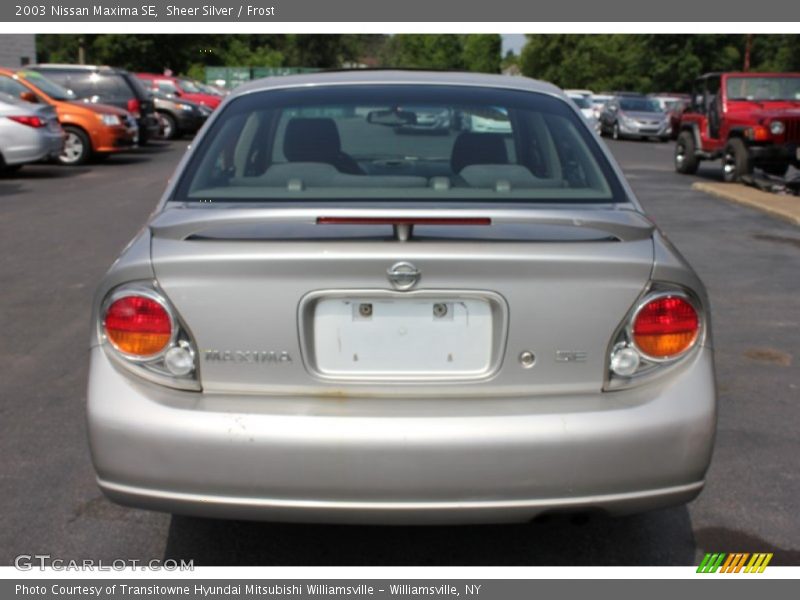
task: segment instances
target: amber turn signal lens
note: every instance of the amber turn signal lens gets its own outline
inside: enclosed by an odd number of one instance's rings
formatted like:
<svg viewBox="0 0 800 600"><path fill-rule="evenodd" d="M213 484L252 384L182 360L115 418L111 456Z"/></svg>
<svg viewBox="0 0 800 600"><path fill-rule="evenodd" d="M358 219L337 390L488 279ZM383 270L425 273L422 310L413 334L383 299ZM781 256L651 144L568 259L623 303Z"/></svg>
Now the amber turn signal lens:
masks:
<svg viewBox="0 0 800 600"><path fill-rule="evenodd" d="M116 349L126 354L139 357L148 357L159 353L169 344L172 334L172 322L166 310L159 302L145 296L131 295L115 300L107 309L103 324L107 338Z"/></svg>
<svg viewBox="0 0 800 600"><path fill-rule="evenodd" d="M697 339L699 331L699 318L696 310L686 299L678 296L664 296L650 301L639 310L633 324L633 340L636 347L642 354L655 359L668 359L678 356L692 347Z"/></svg>

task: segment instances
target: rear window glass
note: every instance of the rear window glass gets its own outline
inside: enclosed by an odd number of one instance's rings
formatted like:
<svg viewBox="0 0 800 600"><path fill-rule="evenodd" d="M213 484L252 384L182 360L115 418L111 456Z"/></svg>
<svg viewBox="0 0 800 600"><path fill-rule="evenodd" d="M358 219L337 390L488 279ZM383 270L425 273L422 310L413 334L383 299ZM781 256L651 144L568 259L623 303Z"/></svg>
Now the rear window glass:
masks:
<svg viewBox="0 0 800 600"><path fill-rule="evenodd" d="M624 111L657 112L663 112L658 102L654 100L645 98L621 98L619 102L620 104L620 108Z"/></svg>
<svg viewBox="0 0 800 600"><path fill-rule="evenodd" d="M19 99L20 94L30 91L27 87L7 76L0 75L0 92Z"/></svg>
<svg viewBox="0 0 800 600"><path fill-rule="evenodd" d="M95 97L101 100L106 99L119 99L126 100L133 97L133 93L121 75L115 73L85 72L71 72L43 70L42 74L68 89L79 99L91 99Z"/></svg>
<svg viewBox="0 0 800 600"><path fill-rule="evenodd" d="M75 97L71 91L54 82L40 74L34 71L25 70L18 73L17 75L26 79L44 93L53 99L61 101L73 100Z"/></svg>
<svg viewBox="0 0 800 600"><path fill-rule="evenodd" d="M625 202L621 187L594 137L571 105L563 100L537 93L462 86L348 85L255 92L233 100L216 119L198 147L179 182L172 200L183 202L345 200L444 200L582 202Z"/></svg>
<svg viewBox="0 0 800 600"><path fill-rule="evenodd" d="M159 80L155 82L157 88L161 93L168 94L174 94L177 92L177 88L174 83L170 81Z"/></svg>

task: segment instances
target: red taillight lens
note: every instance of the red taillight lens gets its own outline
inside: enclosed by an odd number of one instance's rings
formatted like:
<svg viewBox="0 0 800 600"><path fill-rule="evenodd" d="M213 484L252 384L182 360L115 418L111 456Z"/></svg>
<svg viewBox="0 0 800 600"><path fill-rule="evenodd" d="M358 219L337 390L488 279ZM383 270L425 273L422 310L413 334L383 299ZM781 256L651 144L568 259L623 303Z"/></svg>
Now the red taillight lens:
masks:
<svg viewBox="0 0 800 600"><path fill-rule="evenodd" d="M40 118L36 116L9 116L8 118L11 120L24 125L35 128L40 128L45 126L46 122Z"/></svg>
<svg viewBox="0 0 800 600"><path fill-rule="evenodd" d="M679 296L664 296L649 301L640 309L635 318L632 331L634 344L640 352L649 357L659 359L672 358L690 349L697 339L699 331L699 318L696 310L689 301Z"/></svg>
<svg viewBox="0 0 800 600"><path fill-rule="evenodd" d="M129 99L127 103L127 111L133 114L138 115L140 111L140 103L138 99Z"/></svg>
<svg viewBox="0 0 800 600"><path fill-rule="evenodd" d="M172 336L172 322L166 309L158 302L145 296L131 295L115 300L107 309L103 324L108 339L116 349L126 354L141 357L152 356L162 351L169 343Z"/></svg>

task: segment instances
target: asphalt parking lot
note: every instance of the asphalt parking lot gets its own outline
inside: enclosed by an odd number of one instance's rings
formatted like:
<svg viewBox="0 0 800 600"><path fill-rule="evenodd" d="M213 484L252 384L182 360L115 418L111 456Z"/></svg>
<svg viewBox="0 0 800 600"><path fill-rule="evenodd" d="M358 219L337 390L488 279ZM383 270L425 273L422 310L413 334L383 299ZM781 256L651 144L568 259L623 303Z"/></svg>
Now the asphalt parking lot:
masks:
<svg viewBox="0 0 800 600"><path fill-rule="evenodd" d="M0 180L0 505L0 564L11 564L17 554L45 554L64 559L193 559L196 565L546 565L695 565L706 551L775 552L772 564L800 564L800 435L800 268L800 228L752 210L690 189L693 180L720 180L718 163L703 167L696 178L676 175L671 166L672 143L609 142L644 206L705 280L711 296L719 392L719 427L716 448L705 491L691 505L625 518L562 516L517 526L440 527L349 527L229 522L170 516L119 507L104 499L96 488L86 443L83 406L87 369L90 301L95 283L147 218L188 141L158 144L87 167L30 166Z"/></svg>

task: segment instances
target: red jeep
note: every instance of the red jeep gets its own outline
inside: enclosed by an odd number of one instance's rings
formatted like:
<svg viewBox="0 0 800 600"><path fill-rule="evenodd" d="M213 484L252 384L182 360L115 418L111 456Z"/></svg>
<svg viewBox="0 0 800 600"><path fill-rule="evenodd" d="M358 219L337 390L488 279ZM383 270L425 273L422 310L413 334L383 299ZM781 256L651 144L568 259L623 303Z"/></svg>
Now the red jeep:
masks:
<svg viewBox="0 0 800 600"><path fill-rule="evenodd" d="M700 161L721 158L725 182L735 182L758 167L770 175L784 176L791 164L800 167L800 73L749 73L710 73L699 78L694 82L691 104L680 119L680 131L675 150L675 168L679 173L692 174L696 172Z"/></svg>

